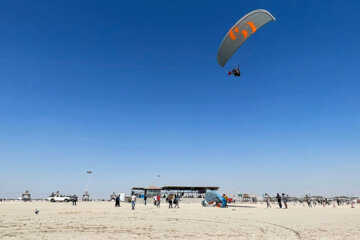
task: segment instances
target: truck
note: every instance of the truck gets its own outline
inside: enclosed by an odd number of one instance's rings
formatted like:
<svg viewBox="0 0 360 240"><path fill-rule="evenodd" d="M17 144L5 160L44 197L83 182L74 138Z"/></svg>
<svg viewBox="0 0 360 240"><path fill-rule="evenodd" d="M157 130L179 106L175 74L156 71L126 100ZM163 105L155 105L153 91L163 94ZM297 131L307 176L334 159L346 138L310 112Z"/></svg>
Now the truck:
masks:
<svg viewBox="0 0 360 240"><path fill-rule="evenodd" d="M56 195L52 195L47 198L48 201L53 202L66 202L73 201L73 197L72 196L68 196L57 194Z"/></svg>

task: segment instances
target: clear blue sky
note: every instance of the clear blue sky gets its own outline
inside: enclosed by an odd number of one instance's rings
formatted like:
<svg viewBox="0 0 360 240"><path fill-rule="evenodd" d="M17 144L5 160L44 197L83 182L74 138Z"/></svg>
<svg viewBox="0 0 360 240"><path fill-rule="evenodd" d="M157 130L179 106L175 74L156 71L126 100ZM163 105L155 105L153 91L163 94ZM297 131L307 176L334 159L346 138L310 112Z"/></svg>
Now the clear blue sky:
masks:
<svg viewBox="0 0 360 240"><path fill-rule="evenodd" d="M292 194L359 194L360 147L360 31L358 13L360 6L358 1L110 1L14 1L1 1L0 13L0 197L19 194L28 188L36 196L46 196L56 190L70 194L83 194L86 184L85 170L94 170L89 189L96 197L108 197L111 192L129 192L132 186L165 185L219 185L222 192L276 193L281 192ZM216 61L218 46L231 26L246 13L257 8L268 9L278 20L266 25L248 40L234 57L229 64L241 63L242 77L238 79L228 77Z"/></svg>

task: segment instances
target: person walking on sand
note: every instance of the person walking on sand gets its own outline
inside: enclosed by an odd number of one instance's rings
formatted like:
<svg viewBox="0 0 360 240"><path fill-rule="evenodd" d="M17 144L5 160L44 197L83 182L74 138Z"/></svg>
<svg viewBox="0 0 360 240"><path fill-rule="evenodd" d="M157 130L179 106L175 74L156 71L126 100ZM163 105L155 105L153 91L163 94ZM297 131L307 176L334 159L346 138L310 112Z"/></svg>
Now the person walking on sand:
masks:
<svg viewBox="0 0 360 240"><path fill-rule="evenodd" d="M131 197L131 200L132 210L135 210L136 199L136 195L134 193Z"/></svg>
<svg viewBox="0 0 360 240"><path fill-rule="evenodd" d="M144 205L146 206L147 199L147 195L145 193L144 198Z"/></svg>
<svg viewBox="0 0 360 240"><path fill-rule="evenodd" d="M174 206L175 204L174 208L177 208L175 207L179 208L179 196L177 195L175 195L174 202Z"/></svg>
<svg viewBox="0 0 360 240"><path fill-rule="evenodd" d="M271 208L269 196L266 192L265 195L265 199L267 204L267 208Z"/></svg>
<svg viewBox="0 0 360 240"><path fill-rule="evenodd" d="M156 207L157 205L157 196L155 196L157 195L153 196L153 202Z"/></svg>
<svg viewBox="0 0 360 240"><path fill-rule="evenodd" d="M279 207L282 208L281 197L279 193L277 193L276 199L277 199Z"/></svg>
<svg viewBox="0 0 360 240"><path fill-rule="evenodd" d="M282 195L282 200L284 204L286 210L288 207L287 202L287 198L283 192Z"/></svg>
<svg viewBox="0 0 360 240"><path fill-rule="evenodd" d="M160 207L160 202L161 198L160 195L157 195L157 199L156 203L157 205L155 206Z"/></svg>

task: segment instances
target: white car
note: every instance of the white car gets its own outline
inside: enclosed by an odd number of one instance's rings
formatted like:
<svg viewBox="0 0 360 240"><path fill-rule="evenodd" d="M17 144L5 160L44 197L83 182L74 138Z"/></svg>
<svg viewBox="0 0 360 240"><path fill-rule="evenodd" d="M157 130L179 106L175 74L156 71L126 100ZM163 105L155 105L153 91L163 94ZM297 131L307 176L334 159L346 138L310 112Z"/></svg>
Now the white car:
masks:
<svg viewBox="0 0 360 240"><path fill-rule="evenodd" d="M60 195L53 195L55 196L51 196L47 198L48 201L55 202L67 202L72 201L72 197L68 196Z"/></svg>

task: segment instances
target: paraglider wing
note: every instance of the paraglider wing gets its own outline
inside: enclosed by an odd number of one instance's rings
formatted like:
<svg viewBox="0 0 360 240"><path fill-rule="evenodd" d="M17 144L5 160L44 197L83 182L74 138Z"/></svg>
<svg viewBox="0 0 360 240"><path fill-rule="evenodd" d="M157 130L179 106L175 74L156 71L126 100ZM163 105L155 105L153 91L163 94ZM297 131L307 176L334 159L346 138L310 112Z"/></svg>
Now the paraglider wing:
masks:
<svg viewBox="0 0 360 240"><path fill-rule="evenodd" d="M228 60L245 41L260 28L267 23L271 21L275 21L275 19L269 12L265 10L259 9L260 10L255 10L247 14L236 23L230 30L223 40L219 48L217 57L217 61L220 66L224 67Z"/></svg>
<svg viewBox="0 0 360 240"><path fill-rule="evenodd" d="M221 203L221 207L225 207L226 205L226 201L224 197L223 197L218 193L214 191L210 192L207 192L205 195L205 201L209 204L210 204L214 203L219 204Z"/></svg>
<svg viewBox="0 0 360 240"><path fill-rule="evenodd" d="M205 199L207 203L212 203L221 201L221 195L215 192L207 192L205 195Z"/></svg>

